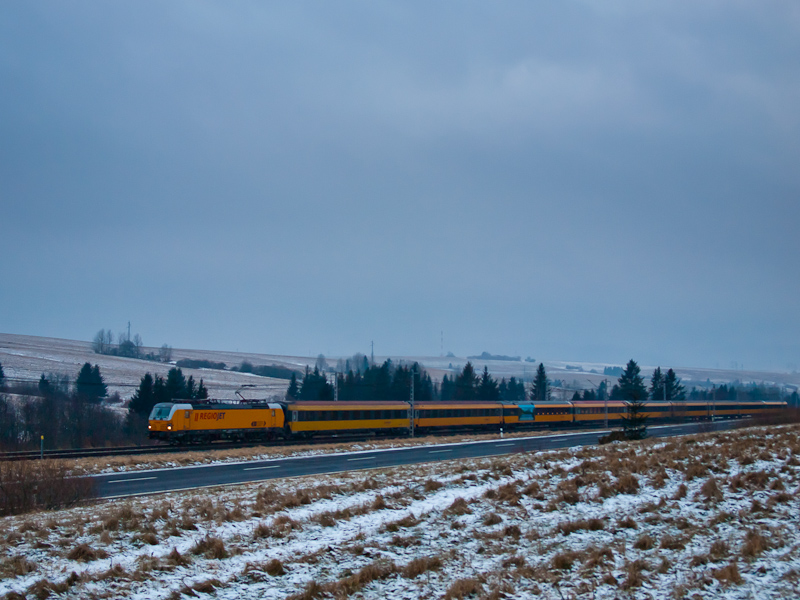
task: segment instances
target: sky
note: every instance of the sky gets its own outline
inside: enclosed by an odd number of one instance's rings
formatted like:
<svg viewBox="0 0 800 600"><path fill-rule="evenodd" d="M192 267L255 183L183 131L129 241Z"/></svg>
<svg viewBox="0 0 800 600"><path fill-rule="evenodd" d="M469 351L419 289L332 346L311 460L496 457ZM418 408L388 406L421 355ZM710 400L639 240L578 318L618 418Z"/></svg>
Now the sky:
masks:
<svg viewBox="0 0 800 600"><path fill-rule="evenodd" d="M373 340L376 355L506 354L543 359L729 368L797 369L800 364L800 241L800 5L796 1L680 0L568 0L557 2L154 2L0 2L0 332L89 340L101 328L139 332L146 345L304 355L368 353Z"/></svg>

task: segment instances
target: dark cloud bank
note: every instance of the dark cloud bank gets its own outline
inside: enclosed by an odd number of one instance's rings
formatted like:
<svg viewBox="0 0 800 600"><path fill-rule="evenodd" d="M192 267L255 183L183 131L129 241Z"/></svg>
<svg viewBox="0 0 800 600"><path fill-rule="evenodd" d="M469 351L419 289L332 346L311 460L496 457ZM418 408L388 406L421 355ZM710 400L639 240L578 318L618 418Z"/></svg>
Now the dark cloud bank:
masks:
<svg viewBox="0 0 800 600"><path fill-rule="evenodd" d="M189 3L5 2L0 7L0 195L2 202L0 330L87 340L100 326L120 329L130 319L148 344L305 354L365 352L373 338L381 354L439 354L441 330L448 350L464 355L485 350L543 358L618 362L633 357L650 364L784 368L800 361L798 296L800 197L800 10L795 2L694 2L422 3Z"/></svg>

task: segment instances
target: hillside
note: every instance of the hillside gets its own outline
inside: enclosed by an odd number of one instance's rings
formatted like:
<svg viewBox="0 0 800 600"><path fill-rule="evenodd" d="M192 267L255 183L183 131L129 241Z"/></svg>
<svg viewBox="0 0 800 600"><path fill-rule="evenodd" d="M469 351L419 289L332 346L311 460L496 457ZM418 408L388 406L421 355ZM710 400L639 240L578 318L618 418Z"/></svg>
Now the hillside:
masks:
<svg viewBox="0 0 800 600"><path fill-rule="evenodd" d="M117 392L128 399L146 371L165 375L172 365L144 360L94 354L89 342L0 333L0 360L7 377L36 382L42 373L67 374L73 379L84 362L98 364L109 386L109 393ZM212 369L183 369L186 376L192 375L196 380L203 379L212 397L223 399L235 398L235 392L243 386L256 386L242 392L255 398L284 393L288 384L285 380L254 376L250 374ZM300 371L314 365L316 358L226 351L174 348L171 360L191 359L225 363L227 367L238 366L244 361L257 365L279 365ZM709 381L718 385L736 380L782 386L800 386L800 373L786 373L676 367L676 372L688 387L705 384ZM605 379L614 382L614 378L603 376L603 368L611 365L604 363L545 361L550 380L559 379L569 385L585 387L595 386ZM436 380L440 381L444 375L458 372L468 360L464 358L419 356L393 357L375 356L379 363L389 357L394 361L421 362ZM520 361L479 360L473 362L480 371L485 364L496 378L518 377L530 382L537 365ZM655 366L642 366L642 373L648 375ZM145 352L158 352L158 348L144 348ZM329 363L334 363L337 357L328 357Z"/></svg>
<svg viewBox="0 0 800 600"><path fill-rule="evenodd" d="M178 600L183 597L299 600L330 597L392 598L562 598L593 599L632 598L759 599L796 597L800 578L800 531L798 524L800 469L800 427L785 426L739 430L666 441L650 441L372 470L153 496L0 519L0 598L43 597L54 591L60 598L119 597Z"/></svg>

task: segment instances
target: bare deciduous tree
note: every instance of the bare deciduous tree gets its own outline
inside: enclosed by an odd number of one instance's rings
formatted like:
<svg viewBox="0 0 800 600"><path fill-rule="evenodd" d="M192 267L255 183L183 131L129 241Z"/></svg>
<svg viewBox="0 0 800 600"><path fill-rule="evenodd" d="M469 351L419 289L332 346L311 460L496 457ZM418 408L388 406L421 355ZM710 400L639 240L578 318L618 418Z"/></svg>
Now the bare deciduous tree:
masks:
<svg viewBox="0 0 800 600"><path fill-rule="evenodd" d="M163 344L160 349L159 354L159 358L161 361L166 363L171 361L172 357L172 347L166 344Z"/></svg>

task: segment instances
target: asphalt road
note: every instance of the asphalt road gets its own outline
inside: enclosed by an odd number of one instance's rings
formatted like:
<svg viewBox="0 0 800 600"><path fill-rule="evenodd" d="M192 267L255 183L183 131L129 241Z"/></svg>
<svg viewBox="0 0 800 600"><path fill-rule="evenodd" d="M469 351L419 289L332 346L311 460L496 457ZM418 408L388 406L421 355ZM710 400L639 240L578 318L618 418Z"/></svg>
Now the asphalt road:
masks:
<svg viewBox="0 0 800 600"><path fill-rule="evenodd" d="M94 476L97 496L101 498L125 497L213 486L245 483L272 479L397 466L455 459L483 457L597 444L599 437L608 431L568 433L522 438L509 438L484 441L348 453L326 454L315 456L220 464L98 475ZM747 421L721 421L713 423L697 423L651 427L647 430L651 437L667 437L690 434L704 431L729 429L744 426Z"/></svg>

